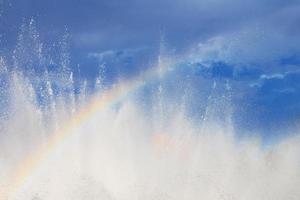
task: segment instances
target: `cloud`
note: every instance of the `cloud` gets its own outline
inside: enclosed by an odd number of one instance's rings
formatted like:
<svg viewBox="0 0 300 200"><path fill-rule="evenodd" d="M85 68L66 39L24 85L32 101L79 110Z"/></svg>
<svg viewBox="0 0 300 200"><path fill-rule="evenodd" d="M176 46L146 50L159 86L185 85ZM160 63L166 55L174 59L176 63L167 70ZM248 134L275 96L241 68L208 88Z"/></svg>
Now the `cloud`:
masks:
<svg viewBox="0 0 300 200"><path fill-rule="evenodd" d="M263 93L268 93L273 92L286 94L287 92L292 93L290 92L295 92L300 89L299 85L300 83L300 71L294 71L292 72L287 72L283 74L263 75L261 76L260 81L260 91Z"/></svg>
<svg viewBox="0 0 300 200"><path fill-rule="evenodd" d="M272 2L265 0L261 1L257 0L253 1L248 0L244 1L232 0L228 1L222 0L209 0L199 1L193 0L181 1L177 0L173 1L169 0L154 1L148 0L143 1L129 0L125 2L116 0L106 1L93 0L81 1L75 1L68 0L60 1L56 0L50 1L39 1L29 0L21 1L11 0L12 8L6 12L5 21L15 22L16 19L26 17L36 17L39 24L43 30L48 31L55 27L60 28L66 25L74 36L74 43L79 47L83 47L108 49L114 44L115 48L128 48L128 46L150 45L154 43L159 39L161 31L164 31L169 42L178 48L182 48L192 44L197 41L202 41L215 36L238 31L242 28L252 26L248 29L252 29L256 23L263 23L263 27L269 27L277 29L284 29L288 32L295 29L295 24L300 14L297 6L297 1L290 0L286 1L273 0ZM12 17L10 13L17 13L17 16Z"/></svg>
<svg viewBox="0 0 300 200"><path fill-rule="evenodd" d="M14 48L20 25L27 19L34 18L38 28L43 46L49 46L54 38L60 38L66 27L71 36L70 47L71 65L77 67L78 63L83 78L93 79L99 73L99 65L105 63L107 67L107 79L120 75L128 77L137 73L153 63L157 62L162 35L164 35L166 46L166 51L184 58L183 66L186 73L194 73L196 78L217 79L228 79L233 82L236 96L241 96L242 101L250 105L248 110L268 109L271 117L275 107L287 115L287 107L294 107L295 112L300 112L297 106L298 96L297 96L299 77L297 71L300 65L300 44L299 35L300 3L296 0L243 0L205 0L201 1L193 0L163 0L159 1L147 0L142 1L134 0L123 1L117 0L106 1L96 0L80 0L76 1L66 0L39 1L33 0L20 0L5 1L1 18L0 29L2 36L0 40L0 54L5 55L9 50ZM285 100L285 95L295 100ZM289 106L282 106L287 102Z"/></svg>

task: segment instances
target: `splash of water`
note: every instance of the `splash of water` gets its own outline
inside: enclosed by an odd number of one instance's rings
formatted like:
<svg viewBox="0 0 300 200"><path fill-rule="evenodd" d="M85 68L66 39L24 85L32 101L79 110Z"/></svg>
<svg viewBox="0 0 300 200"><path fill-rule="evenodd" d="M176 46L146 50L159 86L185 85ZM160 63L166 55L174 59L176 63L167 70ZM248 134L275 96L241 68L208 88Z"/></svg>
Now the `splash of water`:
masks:
<svg viewBox="0 0 300 200"><path fill-rule="evenodd" d="M161 81L164 77L161 69L164 64L160 57L158 81L153 93L153 103L144 108L137 94L131 94L121 100L117 104L95 112L88 119L77 124L67 139L60 142L34 166L18 186L8 193L6 189L14 177L17 169L24 166L24 160L47 144L53 133L61 129L79 112L87 106L94 95L102 95L111 90L102 85L103 76L97 77L95 82L97 93L89 93L87 80L83 82L77 92L72 71L68 67L69 63L67 53L63 53L60 62L63 70L55 73L44 70L40 79L36 76L36 72L22 73L18 66L25 65L34 68L34 62L45 63L38 40L31 21L29 25L36 47L31 57L34 61L26 57L15 57L14 67L11 71L3 59L0 60L2 76L7 78L7 113L1 121L0 148L0 197L15 200L33 199L50 200L56 199L60 200L71 199L85 200L98 199L109 200L146 199L185 199L228 200L249 199L268 200L299 199L300 195L300 164L299 155L300 151L299 138L289 138L267 149L262 149L258 140L249 138L238 142L235 136L235 130L231 120L230 95L219 95L220 91L217 83L213 83L211 94L207 102L203 102L206 108L203 116L197 125L186 113L187 95L176 94L183 100L179 103L169 100L167 90ZM231 90L229 86L225 84L225 91ZM21 44L17 48L24 49ZM57 81L61 87L57 89Z"/></svg>

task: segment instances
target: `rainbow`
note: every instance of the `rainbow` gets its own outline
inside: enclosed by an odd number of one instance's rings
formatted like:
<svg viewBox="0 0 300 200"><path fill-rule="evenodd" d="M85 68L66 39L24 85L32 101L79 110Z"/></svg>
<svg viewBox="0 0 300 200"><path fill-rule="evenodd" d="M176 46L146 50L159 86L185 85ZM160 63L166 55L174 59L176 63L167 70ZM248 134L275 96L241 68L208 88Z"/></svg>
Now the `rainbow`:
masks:
<svg viewBox="0 0 300 200"><path fill-rule="evenodd" d="M51 134L46 143L41 145L31 154L20 162L20 163L14 171L9 183L7 184L1 189L0 198L5 200L12 199L14 193L23 185L27 178L31 175L41 162L43 162L60 143L68 138L74 131L78 127L83 123L87 121L96 113L108 108L112 105L120 101L127 96L131 92L136 90L144 86L148 82L154 79L158 76L164 75L168 70L169 66L171 66L171 61L163 65L161 64L157 67L152 68L143 73L143 75L131 80L121 81L116 85L109 89L103 92L92 97L90 103L80 110L60 129Z"/></svg>

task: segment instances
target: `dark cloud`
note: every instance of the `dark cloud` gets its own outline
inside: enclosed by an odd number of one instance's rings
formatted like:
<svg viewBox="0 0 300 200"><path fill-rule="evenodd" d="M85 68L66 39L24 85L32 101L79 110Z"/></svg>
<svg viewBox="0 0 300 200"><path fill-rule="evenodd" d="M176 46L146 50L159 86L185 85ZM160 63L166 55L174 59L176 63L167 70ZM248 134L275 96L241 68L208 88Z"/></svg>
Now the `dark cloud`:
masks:
<svg viewBox="0 0 300 200"><path fill-rule="evenodd" d="M259 68L255 68L253 67L249 68L244 66L240 66L238 67L225 62L219 61L218 62L204 63L205 64L199 63L195 63L193 67L194 69L194 74L202 76L206 78L213 79L226 79L230 80L247 82L252 81L256 81L261 76L263 72Z"/></svg>

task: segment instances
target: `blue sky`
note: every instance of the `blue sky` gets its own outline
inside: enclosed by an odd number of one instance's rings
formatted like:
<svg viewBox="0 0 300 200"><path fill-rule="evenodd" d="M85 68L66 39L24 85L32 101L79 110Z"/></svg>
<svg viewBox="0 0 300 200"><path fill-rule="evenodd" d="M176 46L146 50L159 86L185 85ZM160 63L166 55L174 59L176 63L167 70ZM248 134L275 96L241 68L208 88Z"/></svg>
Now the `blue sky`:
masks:
<svg viewBox="0 0 300 200"><path fill-rule="evenodd" d="M106 72L107 79L112 80L118 75L129 77L137 74L156 62L163 34L167 53L173 55L184 55L184 59L180 61L182 66L178 71L181 78L188 76L193 80L193 87L198 88L204 79L207 84L217 80L222 84L227 81L231 82L233 101L239 106L235 107L235 119L240 126L249 131L254 130L260 131L266 137L273 135L284 135L287 131L298 127L298 120L300 113L300 2L296 0L187 0L129 0L125 1L117 0L106 1L102 0L0 0L0 56L10 57L17 44L17 38L23 26L33 19L43 45L53 57L57 56L57 49L67 32L68 49L71 65L75 69L78 65L82 77L93 80L99 71L99 65L105 63L107 67ZM201 85L202 90L206 91L210 86L205 87Z"/></svg>

